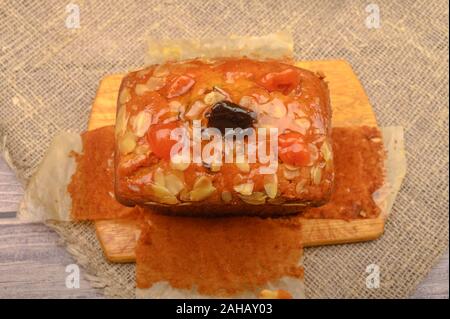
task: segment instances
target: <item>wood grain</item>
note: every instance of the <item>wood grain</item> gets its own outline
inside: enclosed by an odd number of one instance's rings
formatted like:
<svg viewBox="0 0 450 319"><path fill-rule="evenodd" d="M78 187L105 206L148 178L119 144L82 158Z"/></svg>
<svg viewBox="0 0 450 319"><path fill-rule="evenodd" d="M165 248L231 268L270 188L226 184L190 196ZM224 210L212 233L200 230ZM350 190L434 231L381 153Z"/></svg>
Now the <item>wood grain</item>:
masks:
<svg viewBox="0 0 450 319"><path fill-rule="evenodd" d="M58 244L58 236L54 231L43 225L37 224L25 224L14 218L15 211L10 211L6 218L1 218L6 215L0 214L0 298L103 298L101 290L94 288L86 279L87 275L81 267L81 280L79 289L69 289L65 287L65 267L75 262L65 249ZM449 255L447 251L410 298L440 298L449 299ZM23 190L18 190L20 196L10 191L9 184L13 190L20 184L0 157L0 182L3 186L0 190L0 197L4 199L0 204L0 211L6 211L11 207L17 207Z"/></svg>
<svg viewBox="0 0 450 319"><path fill-rule="evenodd" d="M331 102L333 109L333 126L355 126L359 125L376 126L376 119L366 94L351 67L346 61L338 60L316 61L298 62L299 66L315 72L324 72L329 85ZM384 219L380 217L376 219L348 221L336 220L304 219L302 229L305 247L332 244L336 244L372 240L378 238L384 232ZM133 227L118 221L104 221L96 224L98 237L108 259L115 262L128 262L134 259L134 246L123 238L133 238L136 231ZM116 102L121 81L123 75L117 74L106 77L100 82L96 97L94 101L89 122L88 128L93 129L107 125L113 125L115 121Z"/></svg>

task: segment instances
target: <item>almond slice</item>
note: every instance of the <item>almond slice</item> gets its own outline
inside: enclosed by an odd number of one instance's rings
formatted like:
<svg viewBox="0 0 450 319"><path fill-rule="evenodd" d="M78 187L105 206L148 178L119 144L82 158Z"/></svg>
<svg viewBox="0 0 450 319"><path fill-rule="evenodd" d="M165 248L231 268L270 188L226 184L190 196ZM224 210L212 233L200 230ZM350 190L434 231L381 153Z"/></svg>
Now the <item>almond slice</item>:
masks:
<svg viewBox="0 0 450 319"><path fill-rule="evenodd" d="M270 197L268 198L274 199L277 195L278 179L276 174L272 174L268 175L265 175L264 178L264 188L266 192L266 194Z"/></svg>
<svg viewBox="0 0 450 319"><path fill-rule="evenodd" d="M325 161L328 161L332 159L332 150L330 145L328 141L329 140L325 140L322 145L320 149L321 152Z"/></svg>
<svg viewBox="0 0 450 319"><path fill-rule="evenodd" d="M239 104L240 105L246 108L253 110L255 110L258 105L258 103L254 97L250 96L244 96L240 99Z"/></svg>
<svg viewBox="0 0 450 319"><path fill-rule="evenodd" d="M137 137L141 137L145 135L145 134L148 130L151 124L152 117L150 113L145 111L140 111L134 118L132 122L133 131Z"/></svg>
<svg viewBox="0 0 450 319"><path fill-rule="evenodd" d="M256 192L250 195L238 195L244 202L253 205L260 205L265 204L266 199L266 195L264 193L260 192Z"/></svg>
<svg viewBox="0 0 450 319"><path fill-rule="evenodd" d="M241 194L242 195L251 195L253 191L254 183L242 183L244 184L240 184L233 187L235 191Z"/></svg>
<svg viewBox="0 0 450 319"><path fill-rule="evenodd" d="M273 100L267 103L260 105L260 108L267 114L272 117L277 118L282 118L288 113L284 104L280 99L276 98L273 99Z"/></svg>
<svg viewBox="0 0 450 319"><path fill-rule="evenodd" d="M116 138L123 136L127 128L128 120L129 115L127 114L125 105L120 105L119 108L116 119L115 128L115 134Z"/></svg>
<svg viewBox="0 0 450 319"><path fill-rule="evenodd" d="M185 117L190 120L197 119L203 112L206 108L207 106L203 101L197 100L190 106L189 110L185 113Z"/></svg>
<svg viewBox="0 0 450 319"><path fill-rule="evenodd" d="M192 201L200 201L205 199L211 195L216 191L216 189L212 184L212 183L211 179L206 176L202 176L198 178L197 179L194 184L193 189L189 194L189 199Z"/></svg>
<svg viewBox="0 0 450 319"><path fill-rule="evenodd" d="M311 169L311 179L313 184L318 185L320 184L322 176L322 170L320 167L314 166Z"/></svg>
<svg viewBox="0 0 450 319"><path fill-rule="evenodd" d="M177 176L174 174L170 173L164 176L164 178L166 187L169 191L172 194L176 196L177 195L183 190L185 186L183 180L182 180Z"/></svg>
<svg viewBox="0 0 450 319"><path fill-rule="evenodd" d="M121 154L125 155L131 152L135 149L136 145L136 139L133 133L129 131L127 131L120 139L118 144L119 150Z"/></svg>
<svg viewBox="0 0 450 319"><path fill-rule="evenodd" d="M131 98L131 95L129 89L126 87L122 89L119 95L119 102L120 104L124 104L128 102Z"/></svg>
<svg viewBox="0 0 450 319"><path fill-rule="evenodd" d="M210 164L210 171L213 172L219 172L222 166L222 164L220 163L214 163L214 162Z"/></svg>
<svg viewBox="0 0 450 319"><path fill-rule="evenodd" d="M299 195L305 192L306 190L305 191L306 180L302 180L300 181L296 184L296 188L295 189L297 194L299 194Z"/></svg>
<svg viewBox="0 0 450 319"><path fill-rule="evenodd" d="M163 77L169 75L170 71L167 65L162 64L157 66L156 67L153 72L153 76L156 77Z"/></svg>
<svg viewBox="0 0 450 319"><path fill-rule="evenodd" d="M296 178L296 177L300 175L300 169L298 168L293 169L295 170L289 169L292 168L292 167L285 164L283 166L283 176L288 180L292 180Z"/></svg>
<svg viewBox="0 0 450 319"><path fill-rule="evenodd" d="M141 96L150 91L150 89L144 84L136 84L135 89L135 91L136 95Z"/></svg>
<svg viewBox="0 0 450 319"><path fill-rule="evenodd" d="M170 167L175 170L181 171L185 171L190 165L190 161L186 159L183 158L182 155L176 154L171 159L170 163Z"/></svg>
<svg viewBox="0 0 450 319"><path fill-rule="evenodd" d="M248 162L236 162L236 164L235 164L240 171L244 173L246 173L250 172L250 166Z"/></svg>
<svg viewBox="0 0 450 319"><path fill-rule="evenodd" d="M156 200L160 203L167 204L177 204L178 200L174 195L170 193L168 189L162 186L153 184L150 184L150 187Z"/></svg>
<svg viewBox="0 0 450 319"><path fill-rule="evenodd" d="M161 168L157 168L154 173L153 176L153 180L156 185L164 187L166 186L164 174L162 169Z"/></svg>
<svg viewBox="0 0 450 319"><path fill-rule="evenodd" d="M305 134L306 134L307 130L309 129L311 125L310 121L306 118L302 117L302 118L297 119L296 118L295 123L298 127L300 133Z"/></svg>
<svg viewBox="0 0 450 319"><path fill-rule="evenodd" d="M203 101L208 105L213 105L216 103L226 99L226 96L216 91L212 91L205 95L204 99Z"/></svg>

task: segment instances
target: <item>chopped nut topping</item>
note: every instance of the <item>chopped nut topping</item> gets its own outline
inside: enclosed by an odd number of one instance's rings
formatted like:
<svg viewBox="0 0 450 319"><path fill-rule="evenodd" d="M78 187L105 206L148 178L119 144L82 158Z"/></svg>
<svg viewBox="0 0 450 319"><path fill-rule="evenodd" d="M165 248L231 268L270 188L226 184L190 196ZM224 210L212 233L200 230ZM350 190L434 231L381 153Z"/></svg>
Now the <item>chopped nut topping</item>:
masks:
<svg viewBox="0 0 450 319"><path fill-rule="evenodd" d="M171 193L170 193L168 189L162 186L154 184L149 185L156 200L161 203L166 204L177 204L178 202L177 198Z"/></svg>
<svg viewBox="0 0 450 319"><path fill-rule="evenodd" d="M136 142L134 134L129 131L128 131L120 138L119 143L119 150L123 155L127 154L131 152L135 149L136 145Z"/></svg>
<svg viewBox="0 0 450 319"><path fill-rule="evenodd" d="M115 135L117 139L119 136L123 136L126 130L128 121L128 116L129 116L126 111L126 105L121 105L123 106L119 106L119 108L116 119L115 130Z"/></svg>
<svg viewBox="0 0 450 319"><path fill-rule="evenodd" d="M170 173L166 175L165 176L165 184L170 193L176 196L177 195L181 192L180 191L184 189L184 182L177 176L174 174Z"/></svg>
<svg viewBox="0 0 450 319"><path fill-rule="evenodd" d="M269 175L265 175L264 178L264 188L266 192L267 195L272 199L276 197L277 196L278 180L277 175L275 174L271 174Z"/></svg>
<svg viewBox="0 0 450 319"><path fill-rule="evenodd" d="M245 203L253 205L260 205L265 204L266 198L267 197L264 193L260 192L255 192L250 195L238 195Z"/></svg>
<svg viewBox="0 0 450 319"><path fill-rule="evenodd" d="M205 95L204 100L204 102L208 105L212 105L216 103L226 99L226 96L216 91L213 91Z"/></svg>
<svg viewBox="0 0 450 319"><path fill-rule="evenodd" d="M243 195L251 195L253 191L254 183L244 183L242 184L241 184L234 186L234 190L239 193Z"/></svg>
<svg viewBox="0 0 450 319"><path fill-rule="evenodd" d="M315 166L311 168L311 179L314 185L319 185L322 177L322 169L319 167Z"/></svg>
<svg viewBox="0 0 450 319"><path fill-rule="evenodd" d="M124 87L120 93L119 98L119 102L120 104L124 104L128 102L131 99L131 95L129 90L126 86L125 89Z"/></svg>
<svg viewBox="0 0 450 319"><path fill-rule="evenodd" d="M291 180L295 179L296 177L300 175L300 168L298 167L294 168L296 169L291 169L295 167L285 164L283 166L283 175L286 179Z"/></svg>
<svg viewBox="0 0 450 319"><path fill-rule="evenodd" d="M205 199L211 195L216 191L216 189L212 184L212 183L211 179L206 176L201 176L195 181L193 189L189 194L189 199L192 201L200 201Z"/></svg>
<svg viewBox="0 0 450 319"><path fill-rule="evenodd" d="M152 76L154 77L150 77L145 84L145 85L149 91L156 91L164 87L166 83L166 78L162 77L156 77Z"/></svg>
<svg viewBox="0 0 450 319"><path fill-rule="evenodd" d="M137 137L141 137L145 135L145 134L148 130L151 124L151 121L152 117L150 113L145 111L141 111L136 115L132 121L132 125L133 129L134 132Z"/></svg>
<svg viewBox="0 0 450 319"><path fill-rule="evenodd" d="M246 173L250 172L250 166L248 162L236 162L236 166L241 172Z"/></svg>

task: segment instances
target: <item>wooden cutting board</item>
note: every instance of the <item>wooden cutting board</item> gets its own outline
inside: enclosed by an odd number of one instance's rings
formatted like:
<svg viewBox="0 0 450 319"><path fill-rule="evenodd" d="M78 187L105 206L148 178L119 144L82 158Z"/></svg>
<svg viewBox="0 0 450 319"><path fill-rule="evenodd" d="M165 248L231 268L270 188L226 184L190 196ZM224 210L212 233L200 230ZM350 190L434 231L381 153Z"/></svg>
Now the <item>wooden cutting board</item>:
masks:
<svg viewBox="0 0 450 319"><path fill-rule="evenodd" d="M299 62L297 66L314 71L321 71L326 75L326 79L329 83L330 92L333 111L333 126L337 127L348 126L377 126L375 115L362 86L351 67L346 61L338 60L330 60L326 61L311 61ZM384 218L380 214L379 218L349 221L326 219L303 219L302 226L303 239L305 247L322 245L347 243L372 240L381 236L384 230ZM133 262L135 258L134 249L139 233L138 225L135 221L113 220L105 220L95 222L97 235L107 258L113 262ZM109 75L101 80L92 108L88 129L94 129L100 127L114 124L118 92L123 74Z"/></svg>

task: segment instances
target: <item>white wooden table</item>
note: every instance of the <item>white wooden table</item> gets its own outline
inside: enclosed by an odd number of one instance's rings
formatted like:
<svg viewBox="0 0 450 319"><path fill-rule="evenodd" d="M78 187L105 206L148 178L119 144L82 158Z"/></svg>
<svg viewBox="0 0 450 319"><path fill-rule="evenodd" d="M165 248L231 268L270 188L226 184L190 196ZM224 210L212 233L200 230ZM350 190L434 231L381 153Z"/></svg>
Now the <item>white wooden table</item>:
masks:
<svg viewBox="0 0 450 319"><path fill-rule="evenodd" d="M66 266L75 263L73 259L58 242L58 235L43 224L35 224L21 223L15 218L18 205L23 193L22 187L4 161L0 157L0 298L103 298L102 292L97 289L92 288L84 276L86 276L81 268L81 280L79 289L66 289ZM417 298L449 298L449 255L448 250L438 263L420 285L412 297Z"/></svg>

